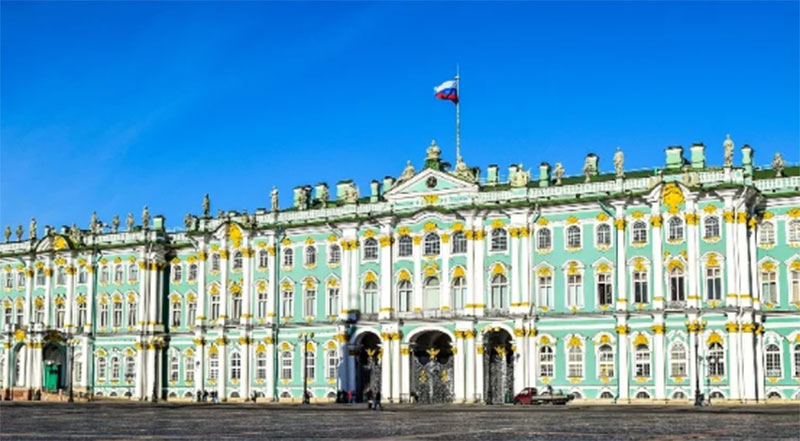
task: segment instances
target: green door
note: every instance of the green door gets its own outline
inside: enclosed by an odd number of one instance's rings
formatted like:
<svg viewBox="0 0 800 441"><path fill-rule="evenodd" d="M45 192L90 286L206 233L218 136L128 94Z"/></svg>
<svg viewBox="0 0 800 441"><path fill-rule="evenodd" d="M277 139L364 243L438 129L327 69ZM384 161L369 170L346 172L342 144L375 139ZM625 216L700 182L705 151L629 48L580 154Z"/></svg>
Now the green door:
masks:
<svg viewBox="0 0 800 441"><path fill-rule="evenodd" d="M47 391L57 391L59 382L60 370L60 365L51 364L53 365L45 365L44 386Z"/></svg>

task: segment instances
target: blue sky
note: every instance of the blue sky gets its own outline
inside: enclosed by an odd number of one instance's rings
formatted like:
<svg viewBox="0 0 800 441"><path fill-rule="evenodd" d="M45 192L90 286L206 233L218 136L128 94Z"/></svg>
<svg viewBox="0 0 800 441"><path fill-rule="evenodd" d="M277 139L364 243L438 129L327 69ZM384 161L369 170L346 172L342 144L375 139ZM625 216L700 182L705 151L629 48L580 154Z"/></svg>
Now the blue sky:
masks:
<svg viewBox="0 0 800 441"><path fill-rule="evenodd" d="M630 2L607 3L549 2L462 3L206 2L2 2L0 12L0 226L24 224L34 215L42 225L87 224L94 209L105 222L115 214L139 213L146 203L153 214L166 214L168 227L181 226L185 212L199 213L203 194L211 193L213 210L267 207L271 186L278 185L285 206L295 185L355 179L365 194L369 180L400 174L408 158L420 167L427 144L435 137L448 160L454 160L453 105L433 98L432 87L451 77L458 62L462 77L462 154L471 166L522 164L533 168L543 161L561 161L569 174L578 174L586 153L599 153L601 169L611 170L611 156L618 145L626 153L626 169L662 166L665 146L705 142L711 163L721 164L724 135L730 132L738 147L747 142L756 149L756 163L766 164L777 150L790 162L800 162L800 35L798 2Z"/></svg>

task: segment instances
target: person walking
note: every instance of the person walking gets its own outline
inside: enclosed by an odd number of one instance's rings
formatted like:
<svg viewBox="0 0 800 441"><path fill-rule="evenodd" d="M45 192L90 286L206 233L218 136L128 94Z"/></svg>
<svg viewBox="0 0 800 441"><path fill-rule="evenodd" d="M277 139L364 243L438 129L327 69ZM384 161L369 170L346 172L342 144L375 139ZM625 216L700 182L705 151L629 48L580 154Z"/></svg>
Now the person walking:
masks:
<svg viewBox="0 0 800 441"><path fill-rule="evenodd" d="M379 389L375 394L373 406L373 410L377 411L379 407L382 412L383 408L381 402L381 393Z"/></svg>

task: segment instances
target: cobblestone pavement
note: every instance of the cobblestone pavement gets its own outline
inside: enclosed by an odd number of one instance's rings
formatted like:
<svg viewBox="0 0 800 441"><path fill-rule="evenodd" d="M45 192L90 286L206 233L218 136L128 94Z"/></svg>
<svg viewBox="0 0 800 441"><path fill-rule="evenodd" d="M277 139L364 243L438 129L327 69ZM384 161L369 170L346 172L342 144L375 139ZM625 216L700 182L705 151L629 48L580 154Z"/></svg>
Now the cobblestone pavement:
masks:
<svg viewBox="0 0 800 441"><path fill-rule="evenodd" d="M691 439L714 440L721 439L800 440L800 406L794 405L750 407L716 407L697 409L686 406L589 406L571 405L563 407L457 406L387 406L384 412L372 412L359 405L309 405L197 404L160 404L95 402L70 405L66 403L18 403L0 403L0 439L6 440L260 440L347 439L370 440L587 440L627 440L668 441Z"/></svg>

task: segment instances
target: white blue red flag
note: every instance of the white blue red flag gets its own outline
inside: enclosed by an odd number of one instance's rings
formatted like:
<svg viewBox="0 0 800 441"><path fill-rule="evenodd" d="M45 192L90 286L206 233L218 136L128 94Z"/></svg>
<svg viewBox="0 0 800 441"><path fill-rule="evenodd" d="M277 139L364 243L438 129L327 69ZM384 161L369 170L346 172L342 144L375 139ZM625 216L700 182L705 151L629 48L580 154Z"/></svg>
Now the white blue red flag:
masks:
<svg viewBox="0 0 800 441"><path fill-rule="evenodd" d="M449 100L455 103L458 103L458 97L457 84L455 80L449 80L444 82L440 85L434 88L436 98L445 100Z"/></svg>

